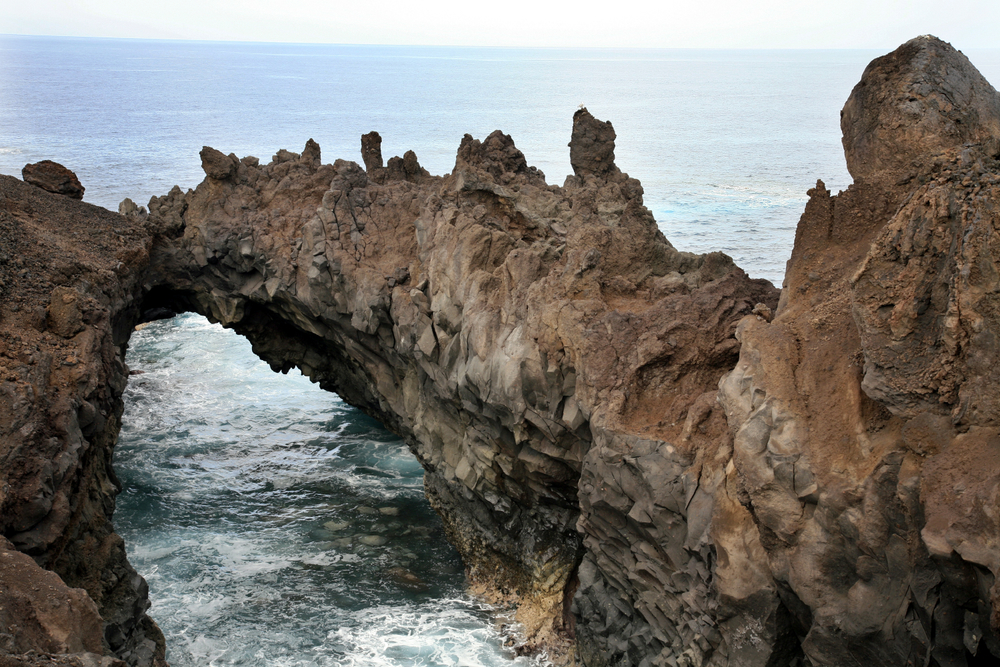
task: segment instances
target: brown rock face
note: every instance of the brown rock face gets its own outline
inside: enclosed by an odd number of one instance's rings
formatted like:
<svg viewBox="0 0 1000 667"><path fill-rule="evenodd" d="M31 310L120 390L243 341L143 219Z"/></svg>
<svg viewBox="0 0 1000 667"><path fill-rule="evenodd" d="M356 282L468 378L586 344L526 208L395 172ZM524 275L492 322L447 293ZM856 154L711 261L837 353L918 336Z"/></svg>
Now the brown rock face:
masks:
<svg viewBox="0 0 1000 667"><path fill-rule="evenodd" d="M941 153L968 144L980 145L993 154L1000 152L1000 97L964 55L949 44L930 36L922 36L909 41L890 54L874 60L867 68L841 112L841 124L848 169L855 180L887 180L890 185L926 171Z"/></svg>
<svg viewBox="0 0 1000 667"><path fill-rule="evenodd" d="M62 610L79 620L79 628L48 623L38 611L38 622L59 641L52 643L38 635L18 633L17 651L109 653L120 656L133 665L163 664L163 636L144 612L149 606L146 584L127 562L123 542L113 531L110 521L118 488L110 463L122 412L121 393L128 379L123 349L138 313L141 274L148 262L149 235L139 226L107 210L48 193L4 175L0 180L0 462L0 531L15 547L68 586ZM40 593L57 584L40 579ZM0 558L20 563L10 552ZM97 604L92 616L86 606ZM0 634L9 627L0 621ZM95 645L92 624L97 623Z"/></svg>
<svg viewBox="0 0 1000 667"><path fill-rule="evenodd" d="M619 171L614 163L614 151L616 134L610 121L603 122L596 119L584 108L580 108L573 116L572 138L570 144L570 160L576 176L581 177L588 175L600 176Z"/></svg>
<svg viewBox="0 0 1000 667"><path fill-rule="evenodd" d="M27 164L22 170L22 177L24 181L50 192L67 196L73 199L82 200L85 190L74 172L60 164L49 160L44 160L37 163Z"/></svg>
<svg viewBox="0 0 1000 667"><path fill-rule="evenodd" d="M102 657L102 620L94 603L84 590L68 588L55 573L42 569L30 557L15 550L8 540L0 537L0 655L12 660L31 660L25 654L36 651L52 654L82 654L79 659L89 659L95 665L112 665L113 658Z"/></svg>
<svg viewBox="0 0 1000 667"><path fill-rule="evenodd" d="M993 314L998 255L995 242L1000 174L992 141L997 135L997 95L961 54L939 40L923 36L871 64L843 111L844 143L855 184L835 197L818 183L799 224L780 305L772 323L750 318L739 325L740 363L721 383L719 396L735 434L730 492L737 515L745 515L744 525L715 523L721 564L716 571L718 591L737 590L725 603L742 615L740 623L779 630L756 648L759 663L781 652L781 636L794 637L808 665L987 664L1000 656L996 589L998 524L991 509L1000 478L991 462L997 457L996 336L1000 330Z"/></svg>
<svg viewBox="0 0 1000 667"><path fill-rule="evenodd" d="M235 155L228 156L213 148L204 146L200 152L202 167L208 177L217 180L224 180L229 178L236 172L237 162Z"/></svg>

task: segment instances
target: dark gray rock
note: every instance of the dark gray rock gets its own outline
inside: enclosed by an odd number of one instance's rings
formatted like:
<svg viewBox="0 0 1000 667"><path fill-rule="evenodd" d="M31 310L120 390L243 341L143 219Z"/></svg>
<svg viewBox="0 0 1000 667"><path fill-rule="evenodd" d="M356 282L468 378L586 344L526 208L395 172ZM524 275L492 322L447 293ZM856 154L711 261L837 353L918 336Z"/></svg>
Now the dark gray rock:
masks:
<svg viewBox="0 0 1000 667"><path fill-rule="evenodd" d="M614 163L614 153L616 134L610 121L600 121L594 118L586 108L580 108L574 115L573 120L572 137L570 143L570 160L576 176L594 175L599 177L619 171Z"/></svg>
<svg viewBox="0 0 1000 667"><path fill-rule="evenodd" d="M375 170L384 168L381 147L382 138L378 132L373 131L361 136L361 149L362 159L366 170L370 173Z"/></svg>

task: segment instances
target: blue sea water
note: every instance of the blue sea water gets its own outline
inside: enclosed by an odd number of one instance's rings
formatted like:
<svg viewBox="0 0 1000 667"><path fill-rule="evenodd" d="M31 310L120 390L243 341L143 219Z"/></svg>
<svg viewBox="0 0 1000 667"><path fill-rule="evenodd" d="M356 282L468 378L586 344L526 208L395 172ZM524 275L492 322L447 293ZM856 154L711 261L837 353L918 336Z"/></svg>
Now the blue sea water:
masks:
<svg viewBox="0 0 1000 667"><path fill-rule="evenodd" d="M192 188L203 178L198 153L202 145L266 160L281 147L299 151L309 137L318 140L325 160L359 159L360 134L378 129L386 158L412 149L431 173L448 173L463 133L480 138L501 128L554 184L571 172L567 149L573 112L581 105L615 125L618 166L643 182L646 203L672 244L685 251L724 250L751 274L780 284L807 189L821 178L834 192L850 184L840 147L839 110L876 51L742 51L456 48L217 43L0 36L0 173L19 175L23 164L51 158L73 169L87 188L85 200L114 209L127 196L141 204L173 187ZM296 374L275 375L232 333L189 315L147 326L133 336L127 362L140 371L127 390L125 422L114 465L124 486L115 519L134 564L150 583L153 616L165 631L174 667L201 665L482 665L530 664L504 651L493 611L464 593L461 565L422 495L420 468L401 442L367 418ZM1000 82L1000 51L968 53L988 79Z"/></svg>
<svg viewBox="0 0 1000 667"><path fill-rule="evenodd" d="M423 496L422 469L403 443L375 422L314 385L296 371L280 376L251 354L249 342L192 314L150 324L133 334L127 362L142 372L131 379L123 427L115 457L115 469L125 488L118 498L115 525L127 544L131 561L151 585L152 614L166 634L173 667L215 665L318 666L470 666L544 664L544 658L516 658L503 648L494 610L465 593L462 563L444 537L442 524Z"/></svg>
<svg viewBox="0 0 1000 667"><path fill-rule="evenodd" d="M598 118L613 121L617 134L617 165L643 183L647 202L667 236L678 247L695 251L724 250L753 275L780 281L806 191L820 177L835 189L849 184L840 144L839 109L875 51L739 51L515 49L247 44L60 38L0 37L0 172L18 174L24 163L53 158L76 171L87 190L86 200L114 209L126 195L141 204L173 187L192 188L203 178L198 153L202 145L266 160L280 148L299 151L310 136L321 145L325 161L360 158L360 135L373 129L381 132L385 158L413 149L430 173L450 172L458 145L465 132L481 139L497 128L511 135L528 160L559 185L570 172L568 148L572 113L583 104Z"/></svg>

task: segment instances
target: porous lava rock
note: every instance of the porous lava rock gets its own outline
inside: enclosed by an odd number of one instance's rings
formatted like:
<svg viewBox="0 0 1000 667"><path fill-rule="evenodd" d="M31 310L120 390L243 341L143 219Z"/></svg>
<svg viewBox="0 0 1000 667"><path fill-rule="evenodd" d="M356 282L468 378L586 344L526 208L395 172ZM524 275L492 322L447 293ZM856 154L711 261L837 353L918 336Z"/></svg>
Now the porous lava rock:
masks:
<svg viewBox="0 0 1000 667"><path fill-rule="evenodd" d="M719 598L738 615L749 664L763 664L786 652L781 634L801 648L794 657L810 665L950 665L989 664L1000 656L996 590L998 524L994 510L1000 477L994 464L998 451L995 305L1000 167L995 158L1000 98L963 55L934 37L919 37L871 63L843 109L844 145L855 183L835 196L818 182L799 224L780 303L772 322L750 317L739 325L740 363L721 383L719 396L736 436L728 487L734 514L744 524L715 522ZM771 631L751 648L745 628L760 626Z"/></svg>
<svg viewBox="0 0 1000 667"><path fill-rule="evenodd" d="M62 165L50 160L44 160L37 163L31 163L24 166L22 170L22 178L26 182L53 193L67 196L73 199L82 200L85 190L74 172Z"/></svg>
<svg viewBox="0 0 1000 667"><path fill-rule="evenodd" d="M39 584L23 593L38 593L33 609L58 609L80 626L65 625L63 616L32 612L49 635L33 632L28 607L1 606L23 617L15 635L20 664L36 664L25 657L32 649L40 654L83 651L122 658L132 665L162 665L164 653L163 635L145 612L149 606L147 585L127 561L124 546L110 523L119 486L110 463L122 412L121 393L126 386L125 345L138 314L142 275L148 263L149 234L139 225L104 209L50 193L8 176L0 176L0 487L0 532L27 560L11 552L4 541L3 562L20 563L17 576ZM48 571L48 580L30 568L29 562ZM105 664L77 658L78 664ZM0 598L13 590L0 586ZM50 579L61 578L65 591ZM63 591L63 606L55 603Z"/></svg>
<svg viewBox="0 0 1000 667"><path fill-rule="evenodd" d="M576 176L581 177L588 175L601 176L618 170L614 163L614 151L616 134L610 121L600 121L593 117L585 107L582 107L574 114L570 146L570 160Z"/></svg>
<svg viewBox="0 0 1000 667"><path fill-rule="evenodd" d="M291 153L264 166L245 158L231 180L208 179L187 195L178 190L150 202L147 224L156 234L143 302L176 311L195 310L245 335L276 371L295 367L402 435L425 468L425 490L465 561L473 587L490 597L515 603L527 632L527 650L547 648L567 657L576 624L570 608L582 559L589 559L589 573L627 584L613 595L637 597L646 590L685 609L670 625L684 641L694 636L687 623L698 616L668 571L643 574L621 561L607 521L637 494L645 501L663 490L659 478L647 489L597 483L580 504L581 480L606 479L606 467L643 443L696 486L698 475L687 470L703 451L728 438L724 417L710 399L720 376L736 362L735 323L761 301L777 307L777 292L767 281L751 280L722 253L700 256L676 251L663 236L642 201L642 187L614 166L610 125L578 116L577 126L606 128L598 133L578 131L595 166L564 188L548 185L506 134L496 131L481 142L467 135L460 144L453 172L445 178L428 176L412 154L390 160L383 174L373 161L368 172L352 161L322 166ZM703 542L695 547L702 574L686 586L710 596L710 548ZM631 609L624 633L649 628L641 609ZM588 600L602 606L610 594L587 578ZM613 538L632 540L626 529Z"/></svg>
<svg viewBox="0 0 1000 667"><path fill-rule="evenodd" d="M208 177L217 180L224 180L229 178L235 173L237 165L237 158L233 155L226 155L215 149L205 145L200 152L200 156L203 170Z"/></svg>
<svg viewBox="0 0 1000 667"><path fill-rule="evenodd" d="M366 171L370 174L375 170L383 168L383 160L381 150L381 144L382 140L380 135L377 131L373 131L361 136L361 148L362 158Z"/></svg>
<svg viewBox="0 0 1000 667"><path fill-rule="evenodd" d="M614 128L581 109L574 118L571 175L562 187L550 186L504 133L462 139L451 175L431 176L410 152L380 167L372 134L362 141L366 168L345 159L324 165L314 141L300 154L281 149L268 164L204 149L207 178L195 189L152 198L146 211L128 201L119 216L0 176L0 408L13 417L0 423L0 531L20 551L93 600L105 623L101 650L134 665L162 664L162 637L148 616L145 582L130 569L110 522L117 485L110 464L127 373L123 349L136 322L190 310L242 333L276 372L295 368L400 434L424 467L426 493L464 559L474 591L516 605L527 636L520 653L544 649L559 662L602 666L984 665L1000 656L998 573L1000 424L997 415L997 225L996 94L958 51L924 36L871 65L845 107L845 149L857 182L836 196L818 181L800 221L781 296L767 281L751 280L722 253L680 253L663 237L642 201L642 185L614 166Z"/></svg>

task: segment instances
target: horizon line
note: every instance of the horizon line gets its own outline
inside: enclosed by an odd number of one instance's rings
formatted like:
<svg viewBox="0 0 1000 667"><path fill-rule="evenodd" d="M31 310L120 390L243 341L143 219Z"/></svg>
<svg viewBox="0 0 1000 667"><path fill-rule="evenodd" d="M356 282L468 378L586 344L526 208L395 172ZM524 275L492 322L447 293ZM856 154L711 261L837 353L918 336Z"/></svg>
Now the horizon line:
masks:
<svg viewBox="0 0 1000 667"><path fill-rule="evenodd" d="M410 48L510 49L515 50L581 50L622 51L835 51L872 51L887 52L884 47L736 47L702 46L698 47L684 46L673 47L667 46L536 46L417 43L400 44L392 43L346 42L298 42L271 40L211 39L153 37L133 37L86 35L63 35L32 33L0 33L0 38L43 38L77 40L91 40L206 44L314 46L387 47ZM978 51L1000 51L1000 47L965 47L969 50Z"/></svg>

